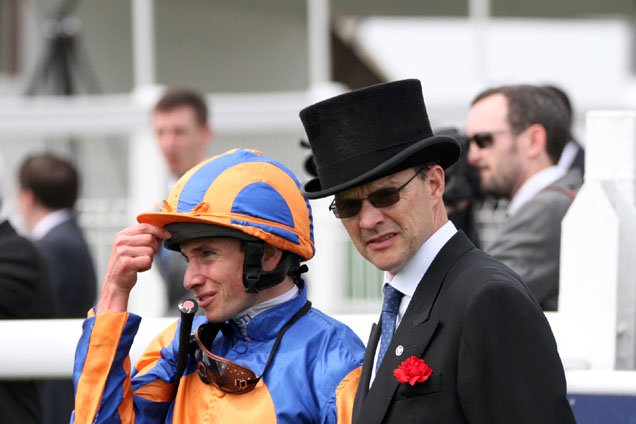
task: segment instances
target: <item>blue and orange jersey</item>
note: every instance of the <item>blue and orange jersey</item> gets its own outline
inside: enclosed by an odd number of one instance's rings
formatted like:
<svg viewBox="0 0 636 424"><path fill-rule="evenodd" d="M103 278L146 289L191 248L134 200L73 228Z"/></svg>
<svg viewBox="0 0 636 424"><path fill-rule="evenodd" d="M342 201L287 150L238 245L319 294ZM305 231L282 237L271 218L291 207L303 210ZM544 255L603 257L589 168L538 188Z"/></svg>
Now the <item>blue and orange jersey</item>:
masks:
<svg viewBox="0 0 636 424"><path fill-rule="evenodd" d="M177 392L173 393L179 335L178 321L162 332L148 347L132 370L128 354L142 318L131 313L108 313L90 317L85 322L76 353L74 380L76 388L76 407L70 423L242 423L350 423L352 407L365 348L358 337L345 325L312 308L288 329L270 366L253 391L241 394L229 394L201 381L197 373L196 359L191 355ZM257 375L261 375L278 332L307 301L304 288L297 297L255 316L247 326L247 337L237 329L229 335L219 334L209 348L212 352L253 370ZM196 316L193 328L206 322L205 317Z"/></svg>

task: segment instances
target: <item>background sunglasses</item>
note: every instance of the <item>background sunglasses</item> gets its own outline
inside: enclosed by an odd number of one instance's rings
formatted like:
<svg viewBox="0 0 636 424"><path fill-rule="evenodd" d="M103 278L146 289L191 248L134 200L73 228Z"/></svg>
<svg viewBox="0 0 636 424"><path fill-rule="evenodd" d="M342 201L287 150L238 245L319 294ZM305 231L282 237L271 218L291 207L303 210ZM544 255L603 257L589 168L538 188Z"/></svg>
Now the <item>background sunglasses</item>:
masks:
<svg viewBox="0 0 636 424"><path fill-rule="evenodd" d="M380 189L371 193L365 198L358 198L334 199L328 209L339 219L355 217L360 211L364 200L368 200L375 208L384 208L397 203L400 199L399 193L417 176L425 169L421 168L412 177L399 187L389 187Z"/></svg>
<svg viewBox="0 0 636 424"><path fill-rule="evenodd" d="M469 137L467 135L466 137L469 143L473 142L481 149L492 146L494 142L494 136L498 134L508 133L509 132L515 134L511 130L507 130L503 129L504 130L478 132Z"/></svg>
<svg viewBox="0 0 636 424"><path fill-rule="evenodd" d="M490 132L480 132L476 133L469 137L467 137L468 143L473 142L481 149L492 146L494 139L494 134L496 133Z"/></svg>

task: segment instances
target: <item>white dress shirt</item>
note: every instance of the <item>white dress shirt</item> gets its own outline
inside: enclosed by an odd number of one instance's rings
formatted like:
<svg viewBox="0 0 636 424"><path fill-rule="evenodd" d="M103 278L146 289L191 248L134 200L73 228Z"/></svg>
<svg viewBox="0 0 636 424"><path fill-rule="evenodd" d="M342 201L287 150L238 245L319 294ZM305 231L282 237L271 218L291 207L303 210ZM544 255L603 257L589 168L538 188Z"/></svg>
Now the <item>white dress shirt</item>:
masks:
<svg viewBox="0 0 636 424"><path fill-rule="evenodd" d="M556 166L562 169L566 172L570 169L578 153L579 147L576 142L570 140L565 146L561 155L559 161Z"/></svg>
<svg viewBox="0 0 636 424"><path fill-rule="evenodd" d="M416 289L423 276L441 249L455 234L458 230L450 220L427 239L416 253L405 265L395 277L388 272L384 272L384 284L389 284L404 294L399 307L396 322L396 328L398 327L408 307ZM379 343L376 350L370 383L370 386L373 382L375 377L375 364L379 350Z"/></svg>
<svg viewBox="0 0 636 424"><path fill-rule="evenodd" d="M69 209L62 209L50 213L37 223L33 230L31 234L33 240L39 240L46 236L51 230L60 224L68 220L72 219L73 215L73 211Z"/></svg>
<svg viewBox="0 0 636 424"><path fill-rule="evenodd" d="M507 215L510 216L514 215L523 205L534 197L542 190L550 185L565 175L566 171L563 169L556 166L550 166L537 173L525 182L513 197L510 202L507 211Z"/></svg>

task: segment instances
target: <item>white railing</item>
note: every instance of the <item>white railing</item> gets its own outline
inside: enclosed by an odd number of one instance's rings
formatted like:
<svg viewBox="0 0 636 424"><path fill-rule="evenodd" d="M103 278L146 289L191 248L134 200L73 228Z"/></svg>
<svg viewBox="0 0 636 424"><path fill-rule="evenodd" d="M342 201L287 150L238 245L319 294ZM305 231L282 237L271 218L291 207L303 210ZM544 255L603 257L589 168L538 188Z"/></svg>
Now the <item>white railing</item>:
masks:
<svg viewBox="0 0 636 424"><path fill-rule="evenodd" d="M83 319L50 319L48 320L0 320L0 379L56 378L72 376L75 349L82 332ZM164 318L143 318L130 353L131 360L134 364L154 337L175 321L176 317ZM348 324L362 340L366 341L369 335L371 325L378 317L374 315L343 315L334 317Z"/></svg>
<svg viewBox="0 0 636 424"><path fill-rule="evenodd" d="M72 376L75 349L82 331L82 319L55 320L8 320L0 321L0 379L57 378ZM569 394L605 394L629 396L636 396L636 371L622 371L579 369L568 369L568 365L582 365L581 361L574 358L564 358ZM143 319L130 352L131 361L135 362L152 339L175 321L176 317ZM363 341L367 341L372 323L378 318L376 314L347 315L332 316L351 327ZM558 322L557 314L549 314L548 317L554 329ZM564 335L556 328L555 334ZM559 346L567 341L561 338Z"/></svg>
<svg viewBox="0 0 636 424"><path fill-rule="evenodd" d="M72 371L75 348L82 332L83 319L51 319L47 320L0 320L0 379L35 377L56 377L69 376ZM130 353L133 364L154 337L176 320L176 316L161 318L143 318ZM379 318L379 312L375 314L332 314L331 316L349 326L364 343L368 340L371 326ZM562 323L560 313L547 313L546 315L555 335L560 352L572 350L567 347L572 341ZM586 369L591 366L583 357L566 356L561 355L567 370Z"/></svg>

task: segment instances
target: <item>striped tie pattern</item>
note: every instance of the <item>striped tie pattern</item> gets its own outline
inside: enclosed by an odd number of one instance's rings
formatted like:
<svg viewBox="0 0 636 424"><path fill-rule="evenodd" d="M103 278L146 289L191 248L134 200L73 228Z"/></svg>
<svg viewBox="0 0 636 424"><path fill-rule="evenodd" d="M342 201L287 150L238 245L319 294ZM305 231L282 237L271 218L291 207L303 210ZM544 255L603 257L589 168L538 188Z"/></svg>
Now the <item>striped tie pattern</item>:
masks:
<svg viewBox="0 0 636 424"><path fill-rule="evenodd" d="M396 327L396 321L400 303L400 302L404 294L391 286L388 283L384 288L384 298L381 317L381 321L382 325L381 332L380 348L376 363L376 372L377 372L388 347Z"/></svg>

